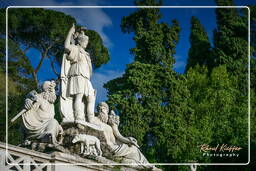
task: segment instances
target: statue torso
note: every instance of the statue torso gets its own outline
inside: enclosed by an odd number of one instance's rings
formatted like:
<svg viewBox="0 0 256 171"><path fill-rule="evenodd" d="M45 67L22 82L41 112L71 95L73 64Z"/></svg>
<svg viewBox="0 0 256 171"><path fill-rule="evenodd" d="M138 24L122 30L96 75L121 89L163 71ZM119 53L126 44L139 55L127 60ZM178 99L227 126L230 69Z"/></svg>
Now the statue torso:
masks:
<svg viewBox="0 0 256 171"><path fill-rule="evenodd" d="M85 50L78 46L74 45L73 45L71 49L70 53L67 59L69 60L71 64L68 74L69 77L76 76L82 76L88 78L86 79L90 79L91 71L92 73L91 65L91 61L89 55Z"/></svg>
<svg viewBox="0 0 256 171"><path fill-rule="evenodd" d="M48 102L49 101L41 97L40 100L40 105L38 109L38 115L41 120L46 120L54 118L55 111L54 110L54 105Z"/></svg>

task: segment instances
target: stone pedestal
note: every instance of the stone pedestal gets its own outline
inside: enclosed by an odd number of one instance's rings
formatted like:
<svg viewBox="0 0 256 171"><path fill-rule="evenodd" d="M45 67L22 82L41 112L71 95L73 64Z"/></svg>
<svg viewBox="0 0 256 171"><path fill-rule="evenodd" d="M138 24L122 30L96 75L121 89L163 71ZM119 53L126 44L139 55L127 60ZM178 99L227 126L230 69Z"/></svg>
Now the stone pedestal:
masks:
<svg viewBox="0 0 256 171"><path fill-rule="evenodd" d="M0 143L0 170L3 171L15 170L20 171L30 171L34 170L39 171L94 171L110 171L114 170L115 171L119 170L124 171L131 171L140 170L135 166L122 166L118 163L107 159L103 157L97 157L94 159L86 159L81 157L77 155L66 154L61 152L55 152L48 154L35 151L4 143Z"/></svg>
<svg viewBox="0 0 256 171"><path fill-rule="evenodd" d="M86 122L79 124L71 123L62 125L64 131L63 136L64 137L63 140L64 148L69 151L70 154L80 154L80 148L81 144L77 143L76 144L72 143L73 138L74 140L75 135L83 134L97 137L100 140L101 144L101 148L103 152L104 150L103 156L104 156L112 160L113 158L112 154L109 154L106 146L106 141L104 137L104 133L99 126ZM61 152L67 153L67 151L63 151Z"/></svg>

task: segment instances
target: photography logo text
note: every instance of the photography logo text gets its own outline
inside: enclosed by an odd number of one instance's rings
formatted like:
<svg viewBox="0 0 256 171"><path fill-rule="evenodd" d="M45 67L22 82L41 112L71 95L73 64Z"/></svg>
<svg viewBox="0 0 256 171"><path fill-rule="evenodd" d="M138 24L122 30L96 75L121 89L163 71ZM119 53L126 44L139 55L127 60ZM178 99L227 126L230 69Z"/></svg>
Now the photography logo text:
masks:
<svg viewBox="0 0 256 171"><path fill-rule="evenodd" d="M206 157L239 157L239 152L242 148L241 147L225 144L218 144L215 146L211 146L207 144L203 144L199 146L200 150L203 154L202 155Z"/></svg>

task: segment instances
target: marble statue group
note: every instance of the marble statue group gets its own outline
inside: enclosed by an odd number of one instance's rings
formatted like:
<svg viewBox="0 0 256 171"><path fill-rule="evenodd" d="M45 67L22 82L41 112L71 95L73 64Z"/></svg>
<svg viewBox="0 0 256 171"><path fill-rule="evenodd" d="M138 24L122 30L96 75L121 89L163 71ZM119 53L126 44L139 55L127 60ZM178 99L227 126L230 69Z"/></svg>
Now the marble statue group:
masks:
<svg viewBox="0 0 256 171"><path fill-rule="evenodd" d="M14 120L20 115L23 121L21 126L23 145L30 145L31 143L50 144L54 147L61 147L65 148L65 152L69 152L72 154L78 154L83 157L92 156L104 157L112 159L118 157L122 159L120 163L132 164L136 164L148 169L155 170L159 170L150 164L140 150L136 139L132 137L124 137L119 131L118 127L120 122L119 117L113 110L111 110L106 102L101 102L97 107L97 113L95 109L96 92L90 80L92 76L92 65L89 53L85 51L89 41L89 37L82 30L78 32L73 25L69 31L64 45L65 49L62 61L61 74L60 108L59 108L62 119L61 125L54 117L55 113L54 104L57 98L55 91L56 84L55 81L45 81L41 86L42 91L38 93L34 90L29 93L26 98L24 108L14 119Z"/></svg>

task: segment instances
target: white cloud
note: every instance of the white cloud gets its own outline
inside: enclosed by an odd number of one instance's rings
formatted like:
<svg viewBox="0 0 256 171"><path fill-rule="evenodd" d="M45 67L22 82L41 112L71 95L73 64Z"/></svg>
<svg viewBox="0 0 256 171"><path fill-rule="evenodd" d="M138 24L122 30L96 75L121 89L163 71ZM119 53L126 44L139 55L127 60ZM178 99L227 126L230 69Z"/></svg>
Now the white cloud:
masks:
<svg viewBox="0 0 256 171"><path fill-rule="evenodd" d="M72 16L73 17L77 20L78 24L79 24L88 28L89 29L94 30L100 34L102 39L103 39L104 44L108 47L112 47L113 45L111 41L108 37L104 32L104 28L112 26L112 21L110 17L100 8L54 8L54 10L60 11ZM97 6L103 3L103 1L97 0L85 0L87 1L81 0L70 2L59 2L56 0L46 0L42 1L26 0L22 0L24 1L19 1L15 4L12 3L11 5L43 6L93 6Z"/></svg>
<svg viewBox="0 0 256 171"><path fill-rule="evenodd" d="M89 29L94 30L100 34L102 39L104 43L107 47L111 47L113 46L112 43L108 37L103 31L104 27L108 27L112 26L112 22L108 15L101 9L99 8L88 8L70 9L64 9L62 9L60 8L55 10L61 11L72 16L77 20L78 24L82 25Z"/></svg>
<svg viewBox="0 0 256 171"><path fill-rule="evenodd" d="M108 100L107 99L107 90L104 88L103 87L104 83L106 83L111 80L118 77L123 76L121 75L125 72L111 70L101 69L100 68L98 72L97 69L93 74L91 79L93 87L97 90L97 94L96 103L97 103Z"/></svg>

